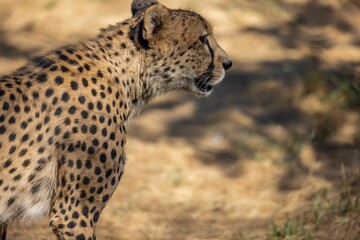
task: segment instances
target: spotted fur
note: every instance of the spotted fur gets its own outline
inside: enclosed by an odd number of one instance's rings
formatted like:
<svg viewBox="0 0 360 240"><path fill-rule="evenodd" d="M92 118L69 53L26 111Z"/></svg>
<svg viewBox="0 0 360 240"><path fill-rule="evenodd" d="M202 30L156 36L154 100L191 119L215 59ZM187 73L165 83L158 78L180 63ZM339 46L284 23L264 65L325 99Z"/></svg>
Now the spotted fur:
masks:
<svg viewBox="0 0 360 240"><path fill-rule="evenodd" d="M225 70L231 67L231 62L226 54L217 44L212 33L212 28L205 19L196 13L184 10L171 10L155 1L148 3L136 0L132 8L134 16L128 20L102 30L100 34L93 39L83 43L58 49L36 58L12 74L0 77L0 226L0 235L5 239L7 224L17 220L30 221L46 215L50 215L50 225L58 239L95 240L95 226L104 207L111 197L123 174L126 159L124 150L129 119L133 117L143 105L156 96L175 90L185 90L199 96L208 96L212 91L213 87L223 79Z"/></svg>

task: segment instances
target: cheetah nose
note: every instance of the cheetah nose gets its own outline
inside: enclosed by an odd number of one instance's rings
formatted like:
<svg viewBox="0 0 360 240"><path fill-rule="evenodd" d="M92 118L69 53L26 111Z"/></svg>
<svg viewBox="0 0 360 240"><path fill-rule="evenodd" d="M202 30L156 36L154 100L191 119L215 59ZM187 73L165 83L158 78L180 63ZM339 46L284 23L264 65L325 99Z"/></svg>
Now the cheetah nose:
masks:
<svg viewBox="0 0 360 240"><path fill-rule="evenodd" d="M223 62L223 68L226 70L230 69L232 66L232 61L230 60L226 60L228 61Z"/></svg>

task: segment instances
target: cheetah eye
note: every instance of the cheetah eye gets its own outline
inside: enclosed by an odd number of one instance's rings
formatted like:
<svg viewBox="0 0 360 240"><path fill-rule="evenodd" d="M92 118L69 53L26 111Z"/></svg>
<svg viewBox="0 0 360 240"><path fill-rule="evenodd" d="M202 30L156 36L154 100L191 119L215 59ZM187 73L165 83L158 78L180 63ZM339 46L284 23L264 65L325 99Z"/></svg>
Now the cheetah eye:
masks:
<svg viewBox="0 0 360 240"><path fill-rule="evenodd" d="M205 45L206 43L207 45L208 41L207 36L209 35L203 35L205 36L200 36L199 39L201 43Z"/></svg>

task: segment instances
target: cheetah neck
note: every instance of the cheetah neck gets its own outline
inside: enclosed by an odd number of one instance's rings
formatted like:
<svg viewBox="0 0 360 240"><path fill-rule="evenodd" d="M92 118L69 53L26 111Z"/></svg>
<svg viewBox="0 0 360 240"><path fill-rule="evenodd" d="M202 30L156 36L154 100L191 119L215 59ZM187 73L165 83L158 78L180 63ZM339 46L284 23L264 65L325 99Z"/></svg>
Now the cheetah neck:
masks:
<svg viewBox="0 0 360 240"><path fill-rule="evenodd" d="M132 38L133 31L141 20L141 16L137 18L132 18L116 25L101 30L101 33L94 39L84 45L84 49L91 49L99 57L95 59L97 66L101 66L104 77L108 79L109 84L118 89L125 97L130 110L129 119L137 114L145 104L155 97L166 92L162 87L162 75L154 76L154 72L161 66L161 61L156 60L161 58L160 53L156 53L151 50L145 50L136 45Z"/></svg>
<svg viewBox="0 0 360 240"><path fill-rule="evenodd" d="M83 44L83 49L92 51L92 64L97 66L101 71L103 78L107 79L109 85L116 89L122 94L129 109L129 120L138 113L146 103L161 93L158 86L150 81L152 68L156 68L157 64L150 61L152 52L139 49L131 39L131 31L137 24L140 20L139 18L132 18L116 25L101 30L101 32L95 39ZM150 70L149 62L152 65Z"/></svg>

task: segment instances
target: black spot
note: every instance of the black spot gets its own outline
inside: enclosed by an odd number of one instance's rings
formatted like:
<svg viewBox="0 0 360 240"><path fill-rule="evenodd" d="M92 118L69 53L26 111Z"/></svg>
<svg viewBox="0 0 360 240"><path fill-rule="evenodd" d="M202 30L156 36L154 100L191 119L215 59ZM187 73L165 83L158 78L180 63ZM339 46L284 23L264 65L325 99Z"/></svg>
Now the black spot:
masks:
<svg viewBox="0 0 360 240"><path fill-rule="evenodd" d="M75 228L76 227L76 223L72 221L68 223L67 226L69 228Z"/></svg>
<svg viewBox="0 0 360 240"><path fill-rule="evenodd" d="M82 79L82 83L84 87L88 87L89 84L88 83L87 79L83 78Z"/></svg>
<svg viewBox="0 0 360 240"><path fill-rule="evenodd" d="M96 223L98 221L99 217L99 212L97 212L99 211L95 212L93 219L94 222Z"/></svg>
<svg viewBox="0 0 360 240"><path fill-rule="evenodd" d="M101 194L103 191L103 187L101 187L97 190L97 194Z"/></svg>
<svg viewBox="0 0 360 240"><path fill-rule="evenodd" d="M107 130L108 129L104 128L102 130L102 136L106 137L107 135Z"/></svg>
<svg viewBox="0 0 360 240"><path fill-rule="evenodd" d="M111 108L109 104L107 104L106 107L106 111L109 113L111 113Z"/></svg>
<svg viewBox="0 0 360 240"><path fill-rule="evenodd" d="M74 53L74 49L72 48L67 48L66 50L69 54L73 54Z"/></svg>
<svg viewBox="0 0 360 240"><path fill-rule="evenodd" d="M92 142L92 143L94 146L98 146L99 144L99 143L98 139L94 139Z"/></svg>
<svg viewBox="0 0 360 240"><path fill-rule="evenodd" d="M51 97L53 95L54 91L52 88L50 88L46 90L45 95L47 97Z"/></svg>
<svg viewBox="0 0 360 240"><path fill-rule="evenodd" d="M63 84L64 80L62 77L58 76L57 76L54 81L55 81L56 84L59 85Z"/></svg>
<svg viewBox="0 0 360 240"><path fill-rule="evenodd" d="M28 178L28 182L30 182L35 178L35 174L30 174Z"/></svg>
<svg viewBox="0 0 360 240"><path fill-rule="evenodd" d="M76 219L79 218L79 215L77 211L74 211L72 215L72 218Z"/></svg>
<svg viewBox="0 0 360 240"><path fill-rule="evenodd" d="M81 160L77 160L76 165L78 169L81 169L82 167L82 161Z"/></svg>
<svg viewBox="0 0 360 240"><path fill-rule="evenodd" d="M61 66L61 71L64 72L68 72L69 70L67 67L63 66Z"/></svg>
<svg viewBox="0 0 360 240"><path fill-rule="evenodd" d="M69 124L70 126L71 122L70 117L69 119L68 117L64 119L64 124L68 126Z"/></svg>
<svg viewBox="0 0 360 240"><path fill-rule="evenodd" d="M110 169L106 171L106 176L105 174L106 178L110 177L112 173L112 169Z"/></svg>
<svg viewBox="0 0 360 240"><path fill-rule="evenodd" d="M41 107L41 111L44 112L46 110L47 106L47 104L46 103L42 103Z"/></svg>
<svg viewBox="0 0 360 240"><path fill-rule="evenodd" d="M33 194L37 193L40 189L42 184L40 183L36 183L36 184L32 186L31 190L32 194Z"/></svg>
<svg viewBox="0 0 360 240"><path fill-rule="evenodd" d="M23 121L20 126L21 126L22 129L26 129L28 125L28 123L24 121Z"/></svg>
<svg viewBox="0 0 360 240"><path fill-rule="evenodd" d="M13 160L9 159L4 163L3 167L4 165L4 169L5 168L9 167L12 163L12 161Z"/></svg>
<svg viewBox="0 0 360 240"><path fill-rule="evenodd" d="M92 125L90 128L90 132L91 134L95 134L97 132L97 128L96 125Z"/></svg>
<svg viewBox="0 0 360 240"><path fill-rule="evenodd" d="M42 154L43 153L45 152L45 147L43 147L45 146L41 147L38 149L38 153Z"/></svg>
<svg viewBox="0 0 360 240"><path fill-rule="evenodd" d="M21 142L25 142L29 139L29 135L27 134L23 135L23 136L21 140Z"/></svg>
<svg viewBox="0 0 360 240"><path fill-rule="evenodd" d="M79 95L78 100L81 104L84 104L86 100L84 96L80 96Z"/></svg>
<svg viewBox="0 0 360 240"><path fill-rule="evenodd" d="M26 81L28 82L25 82L26 87L29 88L32 86L32 82L30 81Z"/></svg>
<svg viewBox="0 0 360 240"><path fill-rule="evenodd" d="M14 146L12 146L9 151L9 154L13 154L16 150L16 147Z"/></svg>
<svg viewBox="0 0 360 240"><path fill-rule="evenodd" d="M50 71L54 72L57 71L58 67L56 66L54 66L50 68Z"/></svg>
<svg viewBox="0 0 360 240"><path fill-rule="evenodd" d="M109 197L109 195L105 195L102 200L103 202L104 203L108 201Z"/></svg>
<svg viewBox="0 0 360 240"><path fill-rule="evenodd" d="M62 108L60 107L58 107L55 112L56 117L57 116L60 116L62 112Z"/></svg>
<svg viewBox="0 0 360 240"><path fill-rule="evenodd" d="M112 159L114 160L116 157L117 153L115 149L112 149L111 154Z"/></svg>
<svg viewBox="0 0 360 240"><path fill-rule="evenodd" d="M7 207L9 207L15 202L16 198L17 197L13 197L9 198L9 199L7 203Z"/></svg>
<svg viewBox="0 0 360 240"><path fill-rule="evenodd" d="M75 114L76 110L76 107L75 106L71 106L69 109L68 113L69 111L69 115L70 113L71 115Z"/></svg>
<svg viewBox="0 0 360 240"><path fill-rule="evenodd" d="M88 214L89 210L87 206L84 206L82 210L82 215L85 215L83 216L88 217Z"/></svg>
<svg viewBox="0 0 360 240"><path fill-rule="evenodd" d="M96 199L92 196L88 198L88 201L91 203L93 203L95 200Z"/></svg>
<svg viewBox="0 0 360 240"><path fill-rule="evenodd" d="M99 158L100 160L100 162L105 163L107 160L107 158L105 154L103 153L102 153Z"/></svg>
<svg viewBox="0 0 360 240"><path fill-rule="evenodd" d="M63 100L61 101L68 102L69 100L69 94L65 92L64 92L61 99Z"/></svg>
<svg viewBox="0 0 360 240"><path fill-rule="evenodd" d="M40 74L37 78L37 80L39 83L43 83L47 81L47 75L43 73L44 74Z"/></svg>
<svg viewBox="0 0 360 240"><path fill-rule="evenodd" d="M88 71L91 69L89 65L88 64L84 64L84 68Z"/></svg>
<svg viewBox="0 0 360 240"><path fill-rule="evenodd" d="M56 97L55 96L52 102L53 105L55 106L58 102L58 98Z"/></svg>
<svg viewBox="0 0 360 240"><path fill-rule="evenodd" d="M85 234L80 234L76 236L76 240L86 240L85 236L83 235ZM86 223L82 220L81 220L80 224L82 227L86 227ZM93 238L88 238L91 239Z"/></svg>
<svg viewBox="0 0 360 240"><path fill-rule="evenodd" d="M51 119L47 116L46 118L45 116L44 123L45 124L47 124L50 120Z"/></svg>
<svg viewBox="0 0 360 240"><path fill-rule="evenodd" d="M9 105L8 102L4 102L3 105L2 109L5 111L7 111L9 109Z"/></svg>
<svg viewBox="0 0 360 240"><path fill-rule="evenodd" d="M11 142L15 140L16 138L16 134L15 133L11 133L9 136L9 141Z"/></svg>
<svg viewBox="0 0 360 240"><path fill-rule="evenodd" d="M42 141L43 137L42 133L41 135L40 133L37 138L37 141L40 142Z"/></svg>
<svg viewBox="0 0 360 240"><path fill-rule="evenodd" d="M93 147L89 147L88 150L88 154L90 154L91 155L95 153L95 149Z"/></svg>
<svg viewBox="0 0 360 240"><path fill-rule="evenodd" d="M59 53L59 58L63 61L67 61L69 59L66 55L60 54Z"/></svg>
<svg viewBox="0 0 360 240"><path fill-rule="evenodd" d="M87 169L91 169L92 168L92 164L90 160L86 160L85 165L85 166Z"/></svg>
<svg viewBox="0 0 360 240"><path fill-rule="evenodd" d="M102 110L103 108L102 104L99 100L97 103L97 108L98 110Z"/></svg>
<svg viewBox="0 0 360 240"><path fill-rule="evenodd" d="M87 133L87 131L88 129L86 125L82 125L81 128L82 133Z"/></svg>
<svg viewBox="0 0 360 240"><path fill-rule="evenodd" d="M11 124L14 124L16 121L15 117L10 117L8 121L10 125Z"/></svg>
<svg viewBox="0 0 360 240"><path fill-rule="evenodd" d="M29 150L25 149L22 149L19 153L19 157L20 157L24 156L27 152Z"/></svg>
<svg viewBox="0 0 360 240"><path fill-rule="evenodd" d="M86 175L83 179L83 184L87 185L91 182L90 181L89 177L86 177Z"/></svg>
<svg viewBox="0 0 360 240"><path fill-rule="evenodd" d="M54 134L57 135L59 135L61 132L61 127L60 126L56 126L55 131L54 129Z"/></svg>
<svg viewBox="0 0 360 240"><path fill-rule="evenodd" d="M74 91L78 90L78 83L75 81L71 81L70 85L73 91L74 89Z"/></svg>
<svg viewBox="0 0 360 240"><path fill-rule="evenodd" d="M101 173L101 169L98 167L97 166L94 170L94 172L96 175L100 175Z"/></svg>
<svg viewBox="0 0 360 240"><path fill-rule="evenodd" d="M81 115L83 119L87 119L88 117L88 115L87 111L83 111L82 110Z"/></svg>
<svg viewBox="0 0 360 240"><path fill-rule="evenodd" d="M23 161L22 166L26 167L30 165L31 162L30 159L27 159Z"/></svg>
<svg viewBox="0 0 360 240"><path fill-rule="evenodd" d="M114 186L116 184L116 180L114 176L111 181L112 186Z"/></svg>
<svg viewBox="0 0 360 240"><path fill-rule="evenodd" d="M32 93L32 95L35 100L39 98L39 93L35 91L35 92Z"/></svg>
<svg viewBox="0 0 360 240"><path fill-rule="evenodd" d="M89 110L93 110L94 108L94 104L91 102L89 102L87 107L88 107Z"/></svg>
<svg viewBox="0 0 360 240"><path fill-rule="evenodd" d="M72 59L71 58L68 62L69 64L73 65L77 65L80 64L76 61ZM82 67L78 68L80 69L81 68L82 69ZM82 70L80 71L82 72Z"/></svg>

